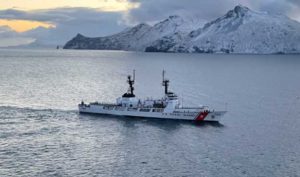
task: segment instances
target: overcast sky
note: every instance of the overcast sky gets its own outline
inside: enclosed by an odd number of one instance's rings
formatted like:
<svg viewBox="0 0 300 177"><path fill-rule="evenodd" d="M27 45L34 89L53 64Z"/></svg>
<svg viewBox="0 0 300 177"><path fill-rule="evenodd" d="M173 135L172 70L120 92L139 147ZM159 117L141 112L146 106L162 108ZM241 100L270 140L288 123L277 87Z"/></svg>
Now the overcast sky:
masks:
<svg viewBox="0 0 300 177"><path fill-rule="evenodd" d="M212 20L224 14L235 6L240 4L257 11L266 11L270 13L283 14L300 22L300 0L0 0L0 47L12 45L25 44L35 41L54 45L63 44L78 33L81 33L87 36L102 36L112 34L120 31L126 28L141 22L152 23L163 19L171 15L193 16L206 21Z"/></svg>

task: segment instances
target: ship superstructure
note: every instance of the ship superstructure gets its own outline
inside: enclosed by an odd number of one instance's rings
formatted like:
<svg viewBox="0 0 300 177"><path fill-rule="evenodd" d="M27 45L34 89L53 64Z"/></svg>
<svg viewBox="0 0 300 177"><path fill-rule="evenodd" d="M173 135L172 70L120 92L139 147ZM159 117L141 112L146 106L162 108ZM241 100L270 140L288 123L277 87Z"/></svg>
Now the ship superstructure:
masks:
<svg viewBox="0 0 300 177"><path fill-rule="evenodd" d="M162 76L162 85L164 88L164 96L160 99L147 99L143 100L136 97L134 93L135 70L132 77L130 74L127 78L127 82L129 85L128 91L118 98L114 104L108 103L103 103L95 102L86 104L82 101L79 105L79 113L85 113L104 114L120 116L142 117L146 118L169 119L185 120L204 121L220 121L220 119L227 111L220 111L210 110L208 106L192 107L183 107L177 95L169 90L169 85L170 81L165 78L165 71L163 71Z"/></svg>

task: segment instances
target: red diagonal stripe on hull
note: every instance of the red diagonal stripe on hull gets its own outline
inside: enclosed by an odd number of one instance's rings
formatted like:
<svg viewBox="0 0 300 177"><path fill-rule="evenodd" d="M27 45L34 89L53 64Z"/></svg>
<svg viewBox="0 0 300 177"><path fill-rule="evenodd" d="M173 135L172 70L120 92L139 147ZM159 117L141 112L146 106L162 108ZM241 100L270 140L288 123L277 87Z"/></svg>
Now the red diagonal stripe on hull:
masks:
<svg viewBox="0 0 300 177"><path fill-rule="evenodd" d="M196 118L195 120L198 121L203 121L205 118L209 113L208 111L203 111L205 112L200 112Z"/></svg>

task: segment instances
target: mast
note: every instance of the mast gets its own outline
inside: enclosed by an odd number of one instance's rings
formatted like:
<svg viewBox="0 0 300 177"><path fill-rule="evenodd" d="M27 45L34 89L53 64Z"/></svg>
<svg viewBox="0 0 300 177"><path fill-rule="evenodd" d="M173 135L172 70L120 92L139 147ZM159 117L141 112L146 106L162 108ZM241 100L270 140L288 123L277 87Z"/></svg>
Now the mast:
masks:
<svg viewBox="0 0 300 177"><path fill-rule="evenodd" d="M133 70L133 79L131 79L131 75L128 75L128 81L127 81L129 85L129 90L131 95L135 95L133 93L134 89L133 84L134 86L135 78L135 70Z"/></svg>
<svg viewBox="0 0 300 177"><path fill-rule="evenodd" d="M133 70L133 81L135 81L135 70Z"/></svg>
<svg viewBox="0 0 300 177"><path fill-rule="evenodd" d="M165 71L164 69L162 73L162 77L163 79L162 84L165 88L165 94L168 94L168 90L169 82L171 82L167 79L165 79Z"/></svg>
<svg viewBox="0 0 300 177"><path fill-rule="evenodd" d="M135 70L133 70L133 75L131 76L132 75L128 75L127 79L127 83L129 84L128 92L123 95L123 97L135 97L134 92L134 88L133 86L135 82Z"/></svg>

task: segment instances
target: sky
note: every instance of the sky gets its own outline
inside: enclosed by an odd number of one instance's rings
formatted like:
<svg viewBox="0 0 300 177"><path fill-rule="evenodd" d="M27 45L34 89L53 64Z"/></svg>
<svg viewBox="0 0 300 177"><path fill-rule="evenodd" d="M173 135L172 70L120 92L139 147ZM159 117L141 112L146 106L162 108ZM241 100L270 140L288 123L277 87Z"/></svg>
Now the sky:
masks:
<svg viewBox="0 0 300 177"><path fill-rule="evenodd" d="M23 45L34 43L35 46L42 45L62 45L78 33L91 37L110 35L137 24L143 22L151 24L164 19L171 15L192 16L204 21L209 21L224 15L227 11L232 9L237 5L243 5L257 11L264 11L277 14L282 14L300 22L300 0L0 0L0 47Z"/></svg>

